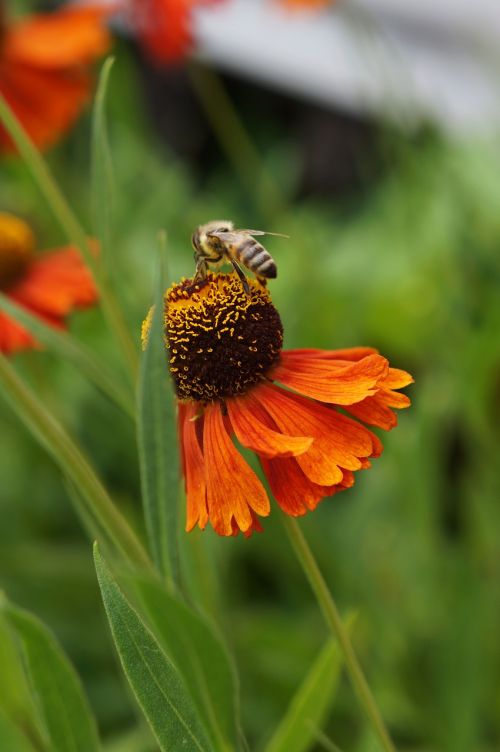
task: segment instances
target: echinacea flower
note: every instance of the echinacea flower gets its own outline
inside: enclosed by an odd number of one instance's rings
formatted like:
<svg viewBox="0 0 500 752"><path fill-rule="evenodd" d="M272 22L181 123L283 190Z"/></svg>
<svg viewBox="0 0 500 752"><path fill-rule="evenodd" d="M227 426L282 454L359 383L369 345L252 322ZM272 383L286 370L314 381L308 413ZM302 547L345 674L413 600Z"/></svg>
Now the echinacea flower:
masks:
<svg viewBox="0 0 500 752"><path fill-rule="evenodd" d="M103 21L108 12L100 7L66 7L53 12L34 15L15 21L4 18L0 7L0 91L34 143L40 147L45 147L56 141L75 121L90 97L92 86L90 65L108 50L110 38ZM0 125L0 151L12 151L14 146L7 132Z"/></svg>
<svg viewBox="0 0 500 752"><path fill-rule="evenodd" d="M97 298L96 288L90 273L83 263L77 251L70 247L50 251L35 256L35 239L30 227L22 220L10 214L0 212L0 291L16 303L55 327L64 328L64 319L75 307L85 307L94 303ZM37 347L37 343L29 332L7 315L0 311L0 352L10 354L16 351Z"/></svg>
<svg viewBox="0 0 500 752"><path fill-rule="evenodd" d="M213 3L219 0L121 0L125 7L130 25L148 54L154 61L160 64L169 64L181 61L189 52L193 43L193 13L197 5Z"/></svg>
<svg viewBox="0 0 500 752"><path fill-rule="evenodd" d="M270 503L266 489L234 441L257 454L274 498L284 512L295 517L314 509L322 499L352 486L355 471L370 467L370 458L379 456L383 447L377 436L359 421L389 430L397 423L391 408L408 407L410 399L396 391L414 380L408 373L389 367L388 361L373 348L361 347L343 350L282 350L283 327L266 287L249 279L250 295L246 294L237 275L209 273L205 281L186 280L171 287L164 295L165 338L169 367L178 399L178 427L187 500L186 530L211 524L218 534L226 536L262 530L257 517L269 515ZM148 339L149 317L143 326L143 339Z"/></svg>

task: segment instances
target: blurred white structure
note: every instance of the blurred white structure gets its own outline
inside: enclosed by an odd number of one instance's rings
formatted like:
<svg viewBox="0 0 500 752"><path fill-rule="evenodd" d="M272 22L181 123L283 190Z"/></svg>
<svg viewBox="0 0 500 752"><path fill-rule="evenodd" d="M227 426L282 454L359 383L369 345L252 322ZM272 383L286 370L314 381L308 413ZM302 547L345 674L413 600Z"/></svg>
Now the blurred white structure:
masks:
<svg viewBox="0 0 500 752"><path fill-rule="evenodd" d="M229 0L211 5L200 5L195 14L195 33L197 41L197 57L209 61L220 69L329 107L399 119L410 127L424 119L435 122L452 132L486 131L496 127L500 119L500 0L356 0L343 0L320 11L290 11L277 0Z"/></svg>

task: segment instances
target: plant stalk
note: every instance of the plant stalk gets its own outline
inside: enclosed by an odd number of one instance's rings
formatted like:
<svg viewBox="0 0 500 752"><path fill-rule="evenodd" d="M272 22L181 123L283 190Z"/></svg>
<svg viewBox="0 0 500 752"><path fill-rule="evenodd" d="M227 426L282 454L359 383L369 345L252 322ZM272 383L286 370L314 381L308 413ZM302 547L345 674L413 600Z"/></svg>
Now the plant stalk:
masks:
<svg viewBox="0 0 500 752"><path fill-rule="evenodd" d="M347 672L373 730L379 739L385 752L397 752L389 735L375 700L363 672L353 647L349 636L343 625L337 606L319 568L315 558L308 544L296 519L286 515L282 515L283 520L289 539L310 584L329 628L337 639L343 654Z"/></svg>

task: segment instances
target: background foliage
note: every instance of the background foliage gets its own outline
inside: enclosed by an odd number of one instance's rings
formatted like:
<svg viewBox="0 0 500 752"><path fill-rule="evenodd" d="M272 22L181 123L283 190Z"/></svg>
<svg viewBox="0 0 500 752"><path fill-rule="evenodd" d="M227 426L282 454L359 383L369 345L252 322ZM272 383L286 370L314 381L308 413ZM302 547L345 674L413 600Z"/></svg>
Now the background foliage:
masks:
<svg viewBox="0 0 500 752"><path fill-rule="evenodd" d="M238 225L288 232L292 239L268 242L281 272L271 288L285 325L286 346L339 347L366 344L378 347L394 364L415 374L412 408L400 416L398 429L384 438L385 453L351 490L325 502L301 523L344 612L357 610L354 640L385 718L401 750L459 752L496 750L500 743L499 544L500 298L500 213L500 158L495 140L452 142L429 129L414 137L378 126L355 187L335 198L298 197L301 146L286 136L272 117L246 122L272 182L238 174L221 151L210 168L198 172L170 153L147 116L130 56L124 49L118 55L110 90L109 124L114 173L113 219L110 265L114 285L138 344L141 321L153 298L158 229L167 229L171 278L193 272L189 237L195 225L218 216L232 217ZM145 752L156 748L120 673L100 597L88 541L68 502L68 490L55 467L18 422L7 403L0 400L2 448L0 455L0 582L11 601L33 613L52 629L81 676L108 752ZM275 508L262 535L228 541L196 530L184 543L197 600L218 624L240 671L242 724L252 750L269 741L294 692L325 645L327 635L305 579L292 556ZM16 357L16 368L79 440L124 513L141 529L139 472L133 423L67 364L45 351ZM1 206L31 220L43 249L65 242L22 163L11 159L2 165ZM50 154L50 163L70 202L86 226L90 226L89 120ZM343 678L324 728L342 750L362 752L378 749ZM115 369L122 368L98 310L75 315L71 330ZM26 689L12 661L8 638L1 640L0 703L22 717ZM275 202L263 202L261 190L274 192ZM11 634L7 616L0 620L0 631Z"/></svg>

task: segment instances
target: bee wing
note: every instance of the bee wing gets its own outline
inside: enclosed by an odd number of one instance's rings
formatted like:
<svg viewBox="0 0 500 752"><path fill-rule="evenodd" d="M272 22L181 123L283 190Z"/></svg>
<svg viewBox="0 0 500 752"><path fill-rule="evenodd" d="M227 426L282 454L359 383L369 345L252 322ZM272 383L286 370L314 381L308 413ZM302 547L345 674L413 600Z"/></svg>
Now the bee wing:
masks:
<svg viewBox="0 0 500 752"><path fill-rule="evenodd" d="M290 236L285 234L258 230L248 229L242 229L235 232L248 234L252 236L258 236L267 235L285 238L289 240Z"/></svg>
<svg viewBox="0 0 500 752"><path fill-rule="evenodd" d="M245 232L238 230L236 231L227 232L219 231L215 231L207 233L207 236L216 238L225 243L231 245L235 244L241 241L245 236Z"/></svg>

